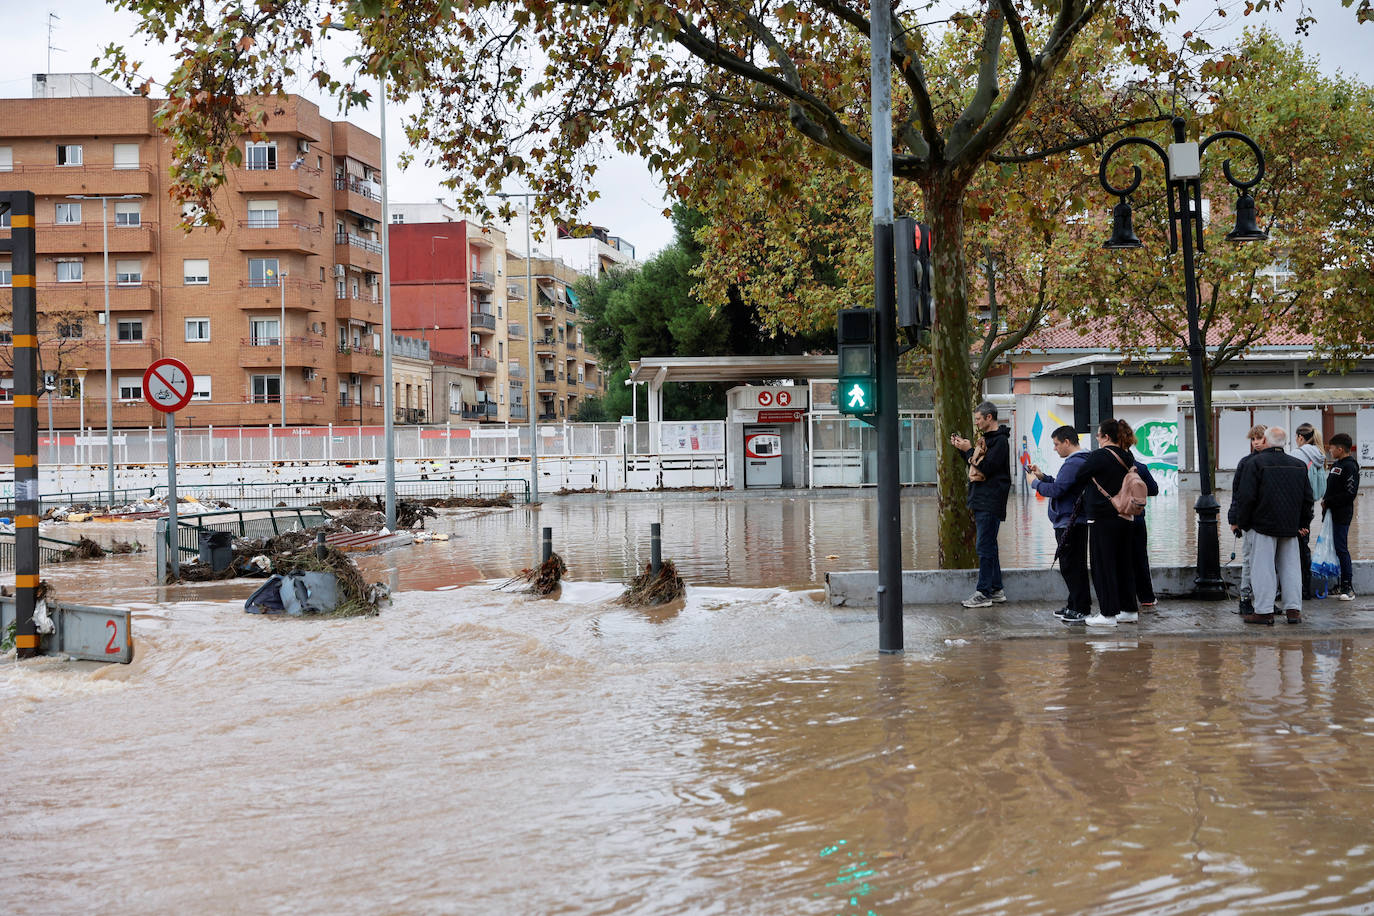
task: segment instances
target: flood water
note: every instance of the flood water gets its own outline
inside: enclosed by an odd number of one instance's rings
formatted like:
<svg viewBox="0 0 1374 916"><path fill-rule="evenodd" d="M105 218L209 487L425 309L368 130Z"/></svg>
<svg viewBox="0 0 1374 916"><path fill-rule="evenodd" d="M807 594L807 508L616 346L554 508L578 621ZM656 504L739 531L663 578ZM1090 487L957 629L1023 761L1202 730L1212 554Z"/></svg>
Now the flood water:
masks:
<svg viewBox="0 0 1374 916"><path fill-rule="evenodd" d="M806 589L833 553L852 568L865 565L866 523L857 500L553 501L537 512L451 513L441 523L455 538L366 559L369 577L394 579L401 590L378 618L281 621L242 613L250 582L154 589L149 557L68 564L44 570L65 597L133 606L138 654L132 666L0 661L0 863L7 911L22 913L344 912L681 914L1132 913L1374 913L1374 639L1302 639L1282 630L1247 640L1052 639L964 645L909 640L906 656L878 658L872 611L829 607ZM613 604L626 572L647 558L647 523L663 518L666 557L677 559L691 587L684 603L646 612ZM550 525L572 577L559 600L534 600L492 588L532 559L540 526Z"/></svg>

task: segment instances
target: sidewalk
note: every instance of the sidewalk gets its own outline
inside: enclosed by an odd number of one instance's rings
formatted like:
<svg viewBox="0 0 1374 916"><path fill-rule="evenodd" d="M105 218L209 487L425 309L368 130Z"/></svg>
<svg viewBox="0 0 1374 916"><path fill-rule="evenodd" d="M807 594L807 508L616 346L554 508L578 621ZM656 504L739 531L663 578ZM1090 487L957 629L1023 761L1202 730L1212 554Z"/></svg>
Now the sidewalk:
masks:
<svg viewBox="0 0 1374 916"><path fill-rule="evenodd" d="M965 609L956 603L936 605L905 605L903 617L906 640L956 639L974 642L1020 639L1145 638L1304 638L1374 635L1374 596L1361 596L1348 603L1329 598L1304 603L1303 623L1289 626L1279 614L1273 626L1245 624L1235 612L1237 601L1204 602L1195 600L1162 598L1155 610L1141 610L1138 623L1091 629L1082 625L1067 626L1052 615L1062 602L1013 602L982 609ZM833 608L836 613L862 613L876 616L875 608Z"/></svg>

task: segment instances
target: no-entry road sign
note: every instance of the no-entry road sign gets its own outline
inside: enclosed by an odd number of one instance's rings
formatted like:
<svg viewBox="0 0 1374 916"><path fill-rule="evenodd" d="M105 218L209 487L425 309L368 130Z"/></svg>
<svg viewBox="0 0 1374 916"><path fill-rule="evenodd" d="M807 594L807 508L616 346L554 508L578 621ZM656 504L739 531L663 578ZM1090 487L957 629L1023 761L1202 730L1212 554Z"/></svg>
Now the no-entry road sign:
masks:
<svg viewBox="0 0 1374 916"><path fill-rule="evenodd" d="M185 407L190 401L193 390L193 381L190 370L183 361L173 358L160 358L147 368L143 377L143 390L145 400L156 409L165 413L173 413Z"/></svg>

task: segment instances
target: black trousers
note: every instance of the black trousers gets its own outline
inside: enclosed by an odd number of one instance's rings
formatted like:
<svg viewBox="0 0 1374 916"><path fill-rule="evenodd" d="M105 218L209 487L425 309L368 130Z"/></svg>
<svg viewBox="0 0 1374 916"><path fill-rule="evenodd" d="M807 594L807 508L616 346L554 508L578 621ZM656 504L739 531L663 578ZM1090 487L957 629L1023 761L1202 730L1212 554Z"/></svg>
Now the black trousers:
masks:
<svg viewBox="0 0 1374 916"><path fill-rule="evenodd" d="M1141 603L1152 603L1157 600L1153 589L1148 550L1148 531L1143 515L1130 523L1132 531L1132 552L1135 596Z"/></svg>
<svg viewBox="0 0 1374 916"><path fill-rule="evenodd" d="M1137 610L1134 578L1133 523L1114 515L1108 518L1094 519L1088 525L1092 580L1097 597L1099 612L1105 616L1114 617L1120 612Z"/></svg>
<svg viewBox="0 0 1374 916"><path fill-rule="evenodd" d="M1068 590L1067 607L1072 610L1086 614L1091 610L1091 596L1088 557L1088 525L1076 524L1070 527L1055 529L1059 550L1059 561L1061 574Z"/></svg>
<svg viewBox="0 0 1374 916"><path fill-rule="evenodd" d="M1313 597L1311 581L1311 567L1310 530L1308 535L1298 537L1301 572L1302 594L1303 600L1311 600Z"/></svg>

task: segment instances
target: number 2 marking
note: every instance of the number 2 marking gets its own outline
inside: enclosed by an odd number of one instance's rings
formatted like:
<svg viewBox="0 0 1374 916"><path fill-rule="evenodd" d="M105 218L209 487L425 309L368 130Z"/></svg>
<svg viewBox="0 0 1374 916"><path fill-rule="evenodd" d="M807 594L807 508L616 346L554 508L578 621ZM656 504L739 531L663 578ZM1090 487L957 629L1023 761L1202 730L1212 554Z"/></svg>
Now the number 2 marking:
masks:
<svg viewBox="0 0 1374 916"><path fill-rule="evenodd" d="M106 626L110 631L110 637L105 650L105 654L119 654L121 650L116 645L116 641L118 634L118 626L114 620L107 620Z"/></svg>

